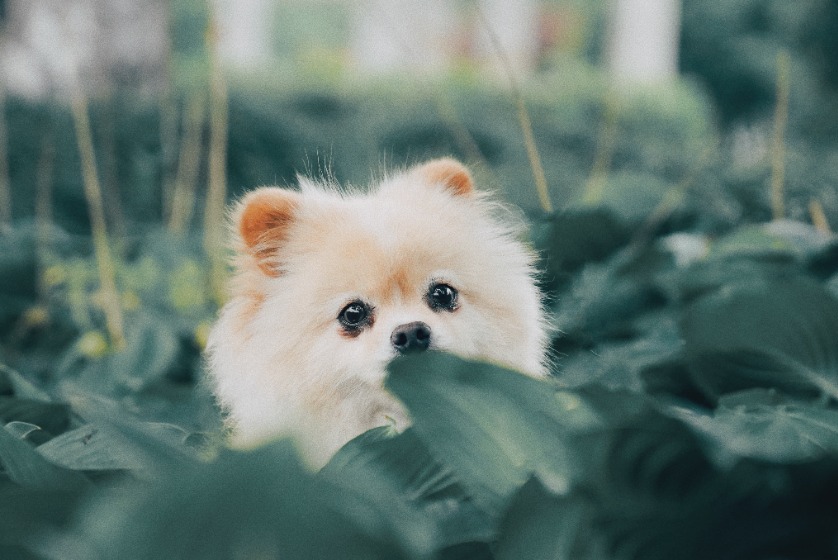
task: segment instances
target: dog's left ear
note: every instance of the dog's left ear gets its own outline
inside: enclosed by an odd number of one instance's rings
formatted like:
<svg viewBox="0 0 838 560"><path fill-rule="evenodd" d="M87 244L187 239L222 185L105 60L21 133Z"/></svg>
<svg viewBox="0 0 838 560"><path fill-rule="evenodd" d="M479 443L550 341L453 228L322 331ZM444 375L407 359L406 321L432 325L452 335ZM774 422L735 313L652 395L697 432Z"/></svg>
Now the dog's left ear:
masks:
<svg viewBox="0 0 838 560"><path fill-rule="evenodd" d="M247 194L239 204L235 214L238 235L246 252L250 253L261 270L268 276L279 276L279 266L282 260L283 245L294 222L296 213L302 199L298 192L274 187L262 187Z"/></svg>
<svg viewBox="0 0 838 560"><path fill-rule="evenodd" d="M474 190L474 182L471 174L467 168L460 162L451 158L442 158L429 161L414 168L412 172L420 177L424 181L431 184L438 184L444 186L450 193L460 196L468 196L472 194Z"/></svg>

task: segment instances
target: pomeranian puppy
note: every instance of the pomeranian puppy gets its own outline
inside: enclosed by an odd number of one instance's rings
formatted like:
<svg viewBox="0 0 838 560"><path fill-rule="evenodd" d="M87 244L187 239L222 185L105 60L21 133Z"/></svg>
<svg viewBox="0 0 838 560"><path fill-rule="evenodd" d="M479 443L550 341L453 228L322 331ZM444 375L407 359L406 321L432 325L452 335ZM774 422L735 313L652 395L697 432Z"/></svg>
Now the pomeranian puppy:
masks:
<svg viewBox="0 0 838 560"><path fill-rule="evenodd" d="M249 192L234 211L235 263L232 293L208 339L209 375L216 395L226 415L234 446L249 447L283 435L294 437L312 465L322 465L347 441L371 428L387 425L403 430L410 422L404 407L383 388L388 363L401 353L439 350L499 364L532 376L545 374L546 326L540 294L534 282L534 254L516 238L516 232L485 194L475 191L472 175L459 161L439 158L387 178L366 192L349 191L300 179L300 191L268 187Z"/></svg>

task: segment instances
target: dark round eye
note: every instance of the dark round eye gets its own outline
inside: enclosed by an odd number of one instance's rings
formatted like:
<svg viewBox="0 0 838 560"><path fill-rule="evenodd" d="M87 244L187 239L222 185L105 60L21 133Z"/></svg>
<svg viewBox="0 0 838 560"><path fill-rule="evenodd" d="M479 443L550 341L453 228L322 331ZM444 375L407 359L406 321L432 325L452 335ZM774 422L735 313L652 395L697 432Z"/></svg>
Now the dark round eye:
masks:
<svg viewBox="0 0 838 560"><path fill-rule="evenodd" d="M454 311L457 307L457 291L449 285L440 283L431 285L428 292L427 297L428 305L435 311L439 310Z"/></svg>
<svg viewBox="0 0 838 560"><path fill-rule="evenodd" d="M345 327L352 329L360 328L368 323L370 315L370 309L365 303L358 301L354 301L343 308L338 317L339 322Z"/></svg>

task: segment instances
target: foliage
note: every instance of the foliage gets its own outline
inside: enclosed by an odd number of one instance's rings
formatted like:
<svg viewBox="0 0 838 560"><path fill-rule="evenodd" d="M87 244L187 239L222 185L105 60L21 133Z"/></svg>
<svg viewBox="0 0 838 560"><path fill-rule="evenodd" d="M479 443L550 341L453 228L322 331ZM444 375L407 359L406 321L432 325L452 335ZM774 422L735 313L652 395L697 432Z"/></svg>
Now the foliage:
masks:
<svg viewBox="0 0 838 560"><path fill-rule="evenodd" d="M789 166L789 182L798 181L799 203L790 205L790 219L766 223L765 168L743 169L730 161L708 123L708 108L693 91L667 92L658 104L645 97L611 107L602 96L566 92L550 101L534 86L533 121L558 212L547 216L532 212L531 242L540 255L547 309L557 327L552 377L544 381L438 353L412 357L393 363L386 386L408 407L415 424L400 435L376 429L347 444L320 472L310 472L287 440L247 452L227 450L220 441L219 415L200 380L200 351L217 305L197 231L172 236L159 226L164 168L155 108L122 104L113 137L98 135L98 149L111 152L124 210L116 276L126 316L126 349L115 351L104 334L72 140L63 110L11 103L9 125L19 140L10 151L17 223L0 241L0 558L48 559L143 558L522 558L639 559L829 558L838 553L838 240L806 223L808 200L818 197L831 224L838 223L838 201L823 194L835 166L824 162L821 181L803 180L809 165ZM374 154L387 153L390 166L445 153L469 156L432 100L415 92L292 92L277 99L239 91L231 97L228 172L235 191L262 183L289 181L307 154L316 173L324 156L338 180L360 182L379 164ZM504 95L464 87L452 90L453 105L486 161L482 178L527 209L535 206L514 112ZM44 136L55 138L54 197L62 209L52 224L32 221L31 189ZM615 134L607 177L598 199L584 199L583 187L594 165L608 118ZM804 149L793 157L816 158Z"/></svg>
<svg viewBox="0 0 838 560"><path fill-rule="evenodd" d="M832 0L807 0L791 3L780 0L716 0L710 3L693 0L683 2L683 30L681 44L681 67L686 73L700 77L706 84L716 100L720 115L726 123L763 116L773 108L776 77L776 58L781 49L790 52L794 69L794 95L792 116L797 122L797 132L807 135L815 133L823 139L833 136L838 119L830 101L838 86L838 75L831 61L838 55L838 43L835 38L838 19L838 5Z"/></svg>

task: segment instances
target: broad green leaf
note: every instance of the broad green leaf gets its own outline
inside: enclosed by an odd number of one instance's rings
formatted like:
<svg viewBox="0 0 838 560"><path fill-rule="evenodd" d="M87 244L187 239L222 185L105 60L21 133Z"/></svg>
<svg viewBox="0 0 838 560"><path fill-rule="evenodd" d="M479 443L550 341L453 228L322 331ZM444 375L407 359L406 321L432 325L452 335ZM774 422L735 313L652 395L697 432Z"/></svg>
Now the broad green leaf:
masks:
<svg viewBox="0 0 838 560"><path fill-rule="evenodd" d="M161 378L176 367L176 362L179 356L179 343L176 335L168 326L146 315L142 315L135 318L127 332L126 349L109 356L104 365L106 375L120 381L125 388L137 391L153 380Z"/></svg>
<svg viewBox="0 0 838 560"><path fill-rule="evenodd" d="M526 483L516 496L501 523L495 553L496 560L514 560L527 559L550 560L580 559L579 550L573 547L584 536L590 538L589 528L585 526L590 520L590 504L586 504L581 500L575 500L553 495L534 479Z"/></svg>
<svg viewBox="0 0 838 560"><path fill-rule="evenodd" d="M660 296L650 284L621 273L619 269L625 259L621 255L604 263L596 263L587 265L574 277L567 290L561 293L554 305L554 321L562 330L561 338L568 337L578 341L582 346L590 346L612 338L624 340L634 332L633 321L640 315L653 309L660 304Z"/></svg>
<svg viewBox="0 0 838 560"><path fill-rule="evenodd" d="M70 423L70 411L68 405L10 397L0 397L0 422L5 423L16 421L31 423L52 434L59 434L65 431Z"/></svg>
<svg viewBox="0 0 838 560"><path fill-rule="evenodd" d="M628 224L640 224L650 217L663 200L672 186L657 176L645 173L623 171L609 175L603 187L602 197L600 203Z"/></svg>
<svg viewBox="0 0 838 560"><path fill-rule="evenodd" d="M757 257L792 258L798 255L796 245L784 237L773 233L761 225L749 225L736 230L712 244L708 257L712 259L724 259L748 257Z"/></svg>
<svg viewBox="0 0 838 560"><path fill-rule="evenodd" d="M611 342L603 341L591 350L582 350L561 358L555 370L556 377L563 386L572 387L579 387L597 384L614 389L629 389L639 393L642 386L641 374L644 369L673 357L681 349L682 343L677 327L667 313L658 313L651 316L658 321L658 328L645 333L637 329L637 337L624 341Z"/></svg>
<svg viewBox="0 0 838 560"><path fill-rule="evenodd" d="M154 318L148 313L137 313L126 327L126 344L123 350L91 355L77 344L65 351L56 368L58 377L67 380L86 391L122 397L139 392L181 367L180 343L176 333L166 322Z"/></svg>
<svg viewBox="0 0 838 560"><path fill-rule="evenodd" d="M175 425L143 421L129 414L115 403L104 398L87 398L79 396L70 399L74 410L82 417L103 432L102 437L107 439L100 440L95 432L90 436L91 440L86 442L86 436L91 432L78 432L59 441L55 446L66 446L66 461L70 464L76 464L88 461L102 461L102 468L108 469L108 461L104 455L108 450L98 448L109 440L114 442L111 459L116 463L126 465L140 465L143 471L159 472L178 467L183 464L196 461L200 454L186 443L189 432ZM85 447L95 437L95 448L91 451L92 455L86 454ZM46 451L53 454L57 451L49 446Z"/></svg>
<svg viewBox="0 0 838 560"><path fill-rule="evenodd" d="M602 261L628 242L630 237L627 228L607 209L597 207L587 208L571 209L552 216L538 228L536 245L543 254L546 261L545 267L548 273L553 289L563 280L569 279L571 274L579 270L585 263Z"/></svg>
<svg viewBox="0 0 838 560"><path fill-rule="evenodd" d="M46 531L56 531L64 528L76 510L81 500L87 495L82 488L72 489L33 489L7 483L0 483L0 558L12 560L21 556L3 555L2 545L17 546L19 550L30 550L33 543ZM33 553L33 558L44 558Z"/></svg>
<svg viewBox="0 0 838 560"><path fill-rule="evenodd" d="M14 436L20 439L25 440L35 445L37 445L45 442L52 438L52 435L42 430L39 426L25 422L13 421L5 425L6 430Z"/></svg>
<svg viewBox="0 0 838 560"><path fill-rule="evenodd" d="M90 471L103 470L141 470L147 466L147 462L143 460L143 453L137 450L137 446L111 434L93 425L89 424L67 432L50 440L37 448L38 452L53 463L69 469Z"/></svg>
<svg viewBox="0 0 838 560"><path fill-rule="evenodd" d="M224 452L213 463L185 465L171 472L157 483L126 488L117 494L103 494L99 499L88 504L76 533L77 545L96 549L102 558L130 558L135 560L169 558L217 560L244 558L324 559L328 558L363 559L420 559L429 557L429 533L417 539L417 533L397 526L405 521L404 511L398 502L390 505L363 492L385 492L389 486L373 477L364 485L336 484L309 472L303 467L288 441L284 441L248 453ZM422 534L421 525L412 528Z"/></svg>
<svg viewBox="0 0 838 560"><path fill-rule="evenodd" d="M822 231L810 224L803 222L785 219L770 221L764 227L767 233L778 237L787 241L793 245L798 253L807 258L818 255L829 248L836 240L836 236Z"/></svg>
<svg viewBox="0 0 838 560"><path fill-rule="evenodd" d="M713 414L682 413L677 416L710 441L717 459L723 464L731 464L743 457L748 457L783 463L809 461L827 454L838 457L838 411L814 404L785 400L773 391L756 389L723 397Z"/></svg>
<svg viewBox="0 0 838 560"><path fill-rule="evenodd" d="M732 287L748 286L754 289L759 285L768 285L783 279L793 278L799 275L799 265L788 258L756 257L754 258L708 259L697 262L673 274L671 279L672 289L679 299L686 302L693 302L698 299L712 294L722 289L728 290Z"/></svg>
<svg viewBox="0 0 838 560"><path fill-rule="evenodd" d="M30 222L29 224L7 229L0 230L0 295L29 300L34 300L36 296L37 260L35 226ZM0 309L0 313L7 310Z"/></svg>
<svg viewBox="0 0 838 560"><path fill-rule="evenodd" d="M73 491L83 489L90 483L82 474L57 466L41 456L31 445L13 434L3 427L0 431L0 463L11 481L25 488L36 490L50 490Z"/></svg>
<svg viewBox="0 0 838 560"><path fill-rule="evenodd" d="M51 402L52 400L48 394L25 378L20 374L12 369L0 364L0 376L11 389L12 395L18 398L44 402Z"/></svg>
<svg viewBox="0 0 838 560"><path fill-rule="evenodd" d="M394 494L383 494L380 499L391 501L401 499L421 511L435 527L435 548L444 548L471 542L489 542L494 535L494 523L487 514L476 506L448 467L433 457L425 445L412 428L395 436L389 432L389 428L378 428L365 433L351 441L341 449L320 474L339 484L372 476L382 477L394 484Z"/></svg>
<svg viewBox="0 0 838 560"><path fill-rule="evenodd" d="M709 255L710 259L722 259L764 257L781 258L785 257L803 260L823 250L830 242L832 237L819 231L809 224L787 220L778 220L767 224L743 226L712 244Z"/></svg>
<svg viewBox="0 0 838 560"><path fill-rule="evenodd" d="M809 280L799 278L751 285L743 284L700 300L685 315L682 326L689 366L699 385L712 397L753 387L774 388L793 394L809 395L822 394L838 399L838 301L819 285Z"/></svg>
<svg viewBox="0 0 838 560"><path fill-rule="evenodd" d="M386 385L407 407L414 422L414 430L436 459L450 467L479 506L489 512L498 512L512 495L533 474L553 489L566 489L571 478L572 462L564 438L563 418L570 424L578 424L587 412L578 399L562 403L557 396L555 387L547 382L530 378L492 365L466 362L449 355L432 353L399 360L392 364Z"/></svg>

